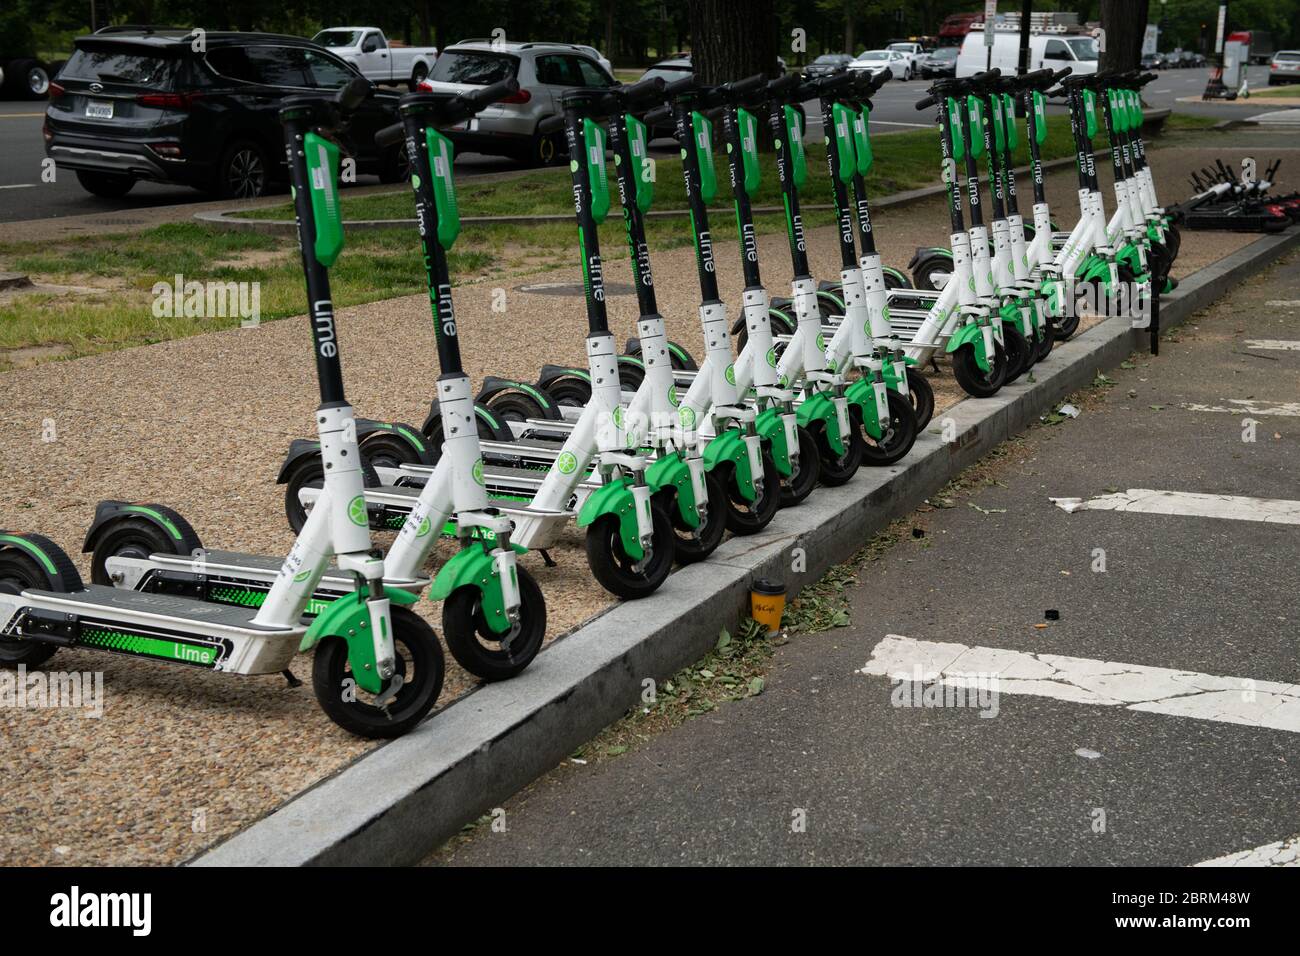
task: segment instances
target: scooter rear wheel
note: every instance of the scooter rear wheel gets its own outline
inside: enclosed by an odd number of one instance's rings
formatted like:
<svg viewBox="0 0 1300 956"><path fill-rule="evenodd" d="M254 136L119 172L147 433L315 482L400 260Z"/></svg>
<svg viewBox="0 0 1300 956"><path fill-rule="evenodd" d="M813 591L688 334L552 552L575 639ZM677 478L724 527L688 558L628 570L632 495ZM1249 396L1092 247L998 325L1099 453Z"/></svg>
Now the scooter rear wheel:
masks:
<svg viewBox="0 0 1300 956"><path fill-rule="evenodd" d="M27 589L52 590L62 590L34 559L14 548L0 549L0 594L16 595ZM30 640L11 639L0 637L0 666L15 667L21 664L29 668L37 667L53 656L57 649L56 645ZM80 589L80 580L76 584Z"/></svg>
<svg viewBox="0 0 1300 956"><path fill-rule="evenodd" d="M722 484L714 473L705 471L704 478L708 502L708 510L704 522L697 528L691 528L681 517L673 492L669 489L661 490L655 500L669 517L675 534L675 559L682 565L694 563L707 558L721 542L726 529L726 496Z"/></svg>
<svg viewBox="0 0 1300 956"><path fill-rule="evenodd" d="M142 518L125 518L112 523L96 540L91 565L91 580L96 585L112 586L113 582L105 566L109 557L124 557L146 559L153 553L172 554L180 553L173 545L173 539L154 523Z"/></svg>
<svg viewBox="0 0 1300 956"><path fill-rule="evenodd" d="M789 478L783 478L781 485L780 503L782 507L790 507L800 504L812 493L820 478L821 463L817 443L806 427L798 425L796 431L799 448L798 470Z"/></svg>
<svg viewBox="0 0 1300 956"><path fill-rule="evenodd" d="M988 372L981 368L976 360L974 347L968 344L960 348L952 354L952 363L954 375L958 383L967 394L977 398L987 398L995 395L1005 382L1007 369L1006 352L1000 347L996 347Z"/></svg>
<svg viewBox="0 0 1300 956"><path fill-rule="evenodd" d="M612 514L603 515L588 528L585 545L589 566L598 583L609 592L622 599L636 599L647 596L657 590L671 571L675 553L675 540L671 520L662 507L652 501L653 553L640 569L636 568L637 561L623 550L618 517Z"/></svg>
<svg viewBox="0 0 1300 956"><path fill-rule="evenodd" d="M857 429L863 448L862 456L864 465L881 466L893 464L905 457L914 445L918 430L914 412L910 402L897 392L888 391L887 396L890 418L879 440L869 435L862 423L857 421Z"/></svg>
<svg viewBox="0 0 1300 956"><path fill-rule="evenodd" d="M390 609L397 672L405 681L394 699L385 707L376 706L368 695L356 686L349 667L347 642L340 636L329 637L316 648L313 664L313 687L317 701L330 719L344 729L358 736L373 739L388 739L400 736L418 724L434 706L442 687L445 671L443 652L431 627L407 608L394 606Z"/></svg>
<svg viewBox="0 0 1300 956"><path fill-rule="evenodd" d="M507 650L499 635L491 630L483 613L481 592L475 586L463 586L454 591L444 603L442 619L444 638L453 657L465 670L488 683L514 677L526 668L540 651L545 633L547 617L543 593L532 576L524 567L516 565L520 597L519 628Z"/></svg>
<svg viewBox="0 0 1300 956"><path fill-rule="evenodd" d="M764 529L772 521L780 507L780 475L769 452L765 450L761 454L763 470L763 482L761 490L754 501L748 501L740 492L736 479L734 466L726 466L726 474L719 476L724 490L726 527L735 534L743 536L753 534Z"/></svg>
<svg viewBox="0 0 1300 956"><path fill-rule="evenodd" d="M909 367L906 369L909 398L916 421L918 433L926 428L932 419L935 405L935 398L933 388L927 378L917 368Z"/></svg>

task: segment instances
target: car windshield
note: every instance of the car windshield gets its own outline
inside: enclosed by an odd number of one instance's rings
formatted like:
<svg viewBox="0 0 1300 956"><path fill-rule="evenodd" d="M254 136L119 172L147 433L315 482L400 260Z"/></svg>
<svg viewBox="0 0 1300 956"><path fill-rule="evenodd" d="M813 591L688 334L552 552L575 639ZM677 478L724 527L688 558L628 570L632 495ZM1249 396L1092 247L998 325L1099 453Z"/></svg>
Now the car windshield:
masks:
<svg viewBox="0 0 1300 956"><path fill-rule="evenodd" d="M328 48L339 48L355 46L360 42L360 32L347 30L326 30L320 32L313 37L313 42Z"/></svg>
<svg viewBox="0 0 1300 956"><path fill-rule="evenodd" d="M169 87L180 61L170 58L160 57L146 53L115 49L77 49L62 70L61 77L80 80L128 84L133 86L160 89Z"/></svg>
<svg viewBox="0 0 1300 956"><path fill-rule="evenodd" d="M832 54L828 54L817 57L813 62L817 64L835 64L841 62L845 55Z"/></svg>
<svg viewBox="0 0 1300 956"><path fill-rule="evenodd" d="M888 50L902 52L913 52L913 45L909 43L897 43L895 44L890 44L887 48Z"/></svg>
<svg viewBox="0 0 1300 956"><path fill-rule="evenodd" d="M932 52L929 57L933 60L956 60L958 51L956 47L945 47Z"/></svg>
<svg viewBox="0 0 1300 956"><path fill-rule="evenodd" d="M1080 60L1098 60L1098 50L1096 41L1091 38L1076 37L1063 39L1071 48L1076 58Z"/></svg>
<svg viewBox="0 0 1300 956"><path fill-rule="evenodd" d="M890 59L887 51L865 51L857 57L859 60L872 61L877 61Z"/></svg>
<svg viewBox="0 0 1300 956"><path fill-rule="evenodd" d="M483 86L514 77L518 69L518 60L512 56L484 51L452 51L444 52L435 62L428 78L433 81Z"/></svg>
<svg viewBox="0 0 1300 956"><path fill-rule="evenodd" d="M1276 53L1275 60L1282 61L1295 61L1300 60L1300 51L1286 51Z"/></svg>

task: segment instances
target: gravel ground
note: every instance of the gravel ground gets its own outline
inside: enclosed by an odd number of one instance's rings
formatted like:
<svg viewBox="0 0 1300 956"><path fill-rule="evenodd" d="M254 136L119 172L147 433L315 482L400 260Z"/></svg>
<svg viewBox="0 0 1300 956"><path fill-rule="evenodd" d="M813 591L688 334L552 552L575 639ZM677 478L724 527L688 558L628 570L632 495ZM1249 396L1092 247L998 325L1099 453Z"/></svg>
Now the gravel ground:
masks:
<svg viewBox="0 0 1300 956"><path fill-rule="evenodd" d="M72 552L78 548L98 500L113 497L164 502L188 517L208 545L281 555L292 541L283 516L282 489L272 483L288 440L310 432L316 392L305 323L293 319L1 374L0 452L11 464L0 498L0 528L39 530ZM6 710L0 715L6 795L0 810L0 864L172 864L227 836L356 758L369 747L332 725L318 710L308 684L291 690L279 676L244 679L76 651L60 651L49 666L67 671L102 669L106 699L103 720L68 711ZM433 374L427 301L416 295L341 311L338 325L350 398L362 414L421 423L426 412ZM506 312L493 312L494 287L484 282L457 291L466 368L477 377L488 371L530 379L543 359L583 364L584 313L579 300L507 291ZM534 556L524 559L547 593L551 639L603 610L609 599L589 578L578 535L570 533L553 569ZM696 348L698 292L689 248L655 255L659 301L672 338ZM947 218L940 200L879 213L875 222L886 261L903 266L916 246L946 242ZM1186 274L1254 240L1254 236L1187 234L1176 274ZM730 217L720 208L714 222L724 299L737 302L741 286ZM766 283L774 292L788 288L788 255L780 234L759 240ZM829 227L808 233L813 268L823 278L838 272L838 253ZM1073 174L1063 170L1049 176L1049 195L1066 227L1073 221ZM1179 182L1195 156L1175 148L1152 155L1160 182ZM636 315L635 297L612 297L610 322L620 337L630 334ZM622 247L607 249L606 281L630 282ZM469 689L467 677L450 662L443 705ZM947 372L934 379L940 410L961 397ZM577 267L528 279L579 282ZM419 612L437 622L440 607L422 601ZM305 657L292 668L301 679L310 677ZM87 577L86 556L73 554Z"/></svg>

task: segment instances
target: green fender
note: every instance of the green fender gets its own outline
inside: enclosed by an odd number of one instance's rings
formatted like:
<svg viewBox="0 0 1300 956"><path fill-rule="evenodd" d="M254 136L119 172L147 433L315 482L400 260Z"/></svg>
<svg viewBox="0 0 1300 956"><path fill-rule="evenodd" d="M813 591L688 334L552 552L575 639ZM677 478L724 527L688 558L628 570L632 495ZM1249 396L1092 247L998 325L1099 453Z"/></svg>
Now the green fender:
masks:
<svg viewBox="0 0 1300 956"><path fill-rule="evenodd" d="M1031 330L1025 327L1025 321L1021 311L1021 300L1015 300L1003 304L998 311L1001 321L1012 324L1027 338L1032 337Z"/></svg>
<svg viewBox="0 0 1300 956"><path fill-rule="evenodd" d="M625 553L635 561L639 561L645 557L640 540L635 499L631 489L631 478L623 477L600 485L584 502L576 521L577 527L587 527L604 515L611 514L618 517L620 534Z"/></svg>
<svg viewBox="0 0 1300 956"><path fill-rule="evenodd" d="M786 445L784 424L781 410L775 407L766 409L756 417L755 426L759 434L768 442L779 474L784 478L788 478L793 474L793 470Z"/></svg>
<svg viewBox="0 0 1300 956"><path fill-rule="evenodd" d="M1109 265L1105 259L1095 255L1090 255L1080 266L1076 274L1078 282L1083 283L1098 280L1108 287L1110 280L1110 274Z"/></svg>
<svg viewBox="0 0 1300 956"><path fill-rule="evenodd" d="M734 465L737 488L742 498L749 502L755 501L757 497L749 462L748 452L742 432L736 428L729 428L710 441L704 450L703 457L706 469L712 471L719 465L729 462Z"/></svg>
<svg viewBox="0 0 1300 956"><path fill-rule="evenodd" d="M430 600L444 600L461 587L468 586L477 587L481 593L482 609L483 616L491 630L496 633L505 633L509 628L508 618L505 612L502 590L497 580L498 572L491 551L485 547L471 544L459 551L440 568L428 593Z"/></svg>
<svg viewBox="0 0 1300 956"><path fill-rule="evenodd" d="M825 422L827 441L833 452L838 456L845 454L846 449L843 435L839 431L838 418L832 397L824 392L816 392L800 403L796 410L796 419L799 425L808 428L813 421L821 421Z"/></svg>
<svg viewBox="0 0 1300 956"><path fill-rule="evenodd" d="M985 371L989 370L989 360L985 349L982 331L978 325L968 324L958 329L947 341L946 352L953 353L968 344L973 347L978 367Z"/></svg>
<svg viewBox="0 0 1300 956"><path fill-rule="evenodd" d="M653 495L666 488L674 489L678 512L687 526L693 529L699 527L699 518L689 466L678 454L672 452L653 461L645 471L646 481Z"/></svg>
<svg viewBox="0 0 1300 956"><path fill-rule="evenodd" d="M859 409L863 426L866 432L874 439L878 440L883 437L876 406L874 384L866 378L860 378L848 386L846 390L846 397L851 405L855 406Z"/></svg>
<svg viewBox="0 0 1300 956"><path fill-rule="evenodd" d="M348 658L356 685L369 693L376 694L381 692L383 683L375 666L374 644L369 632L370 618L367 602L360 591L353 594L338 598L331 602L313 619L299 645L300 653L309 650L326 637L338 636L348 643ZM389 586L384 586L385 595L394 605L405 606L413 604L418 600L418 596L407 591Z"/></svg>

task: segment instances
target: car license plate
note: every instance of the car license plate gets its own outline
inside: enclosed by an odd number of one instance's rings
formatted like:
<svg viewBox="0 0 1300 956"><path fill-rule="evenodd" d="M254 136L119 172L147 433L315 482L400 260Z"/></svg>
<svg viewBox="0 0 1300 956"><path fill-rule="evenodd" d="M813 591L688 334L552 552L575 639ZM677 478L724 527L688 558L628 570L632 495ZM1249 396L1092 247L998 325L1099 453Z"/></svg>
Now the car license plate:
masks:
<svg viewBox="0 0 1300 956"><path fill-rule="evenodd" d="M111 119L113 116L113 103L110 101L99 101L91 100L86 104L85 117L92 118Z"/></svg>

